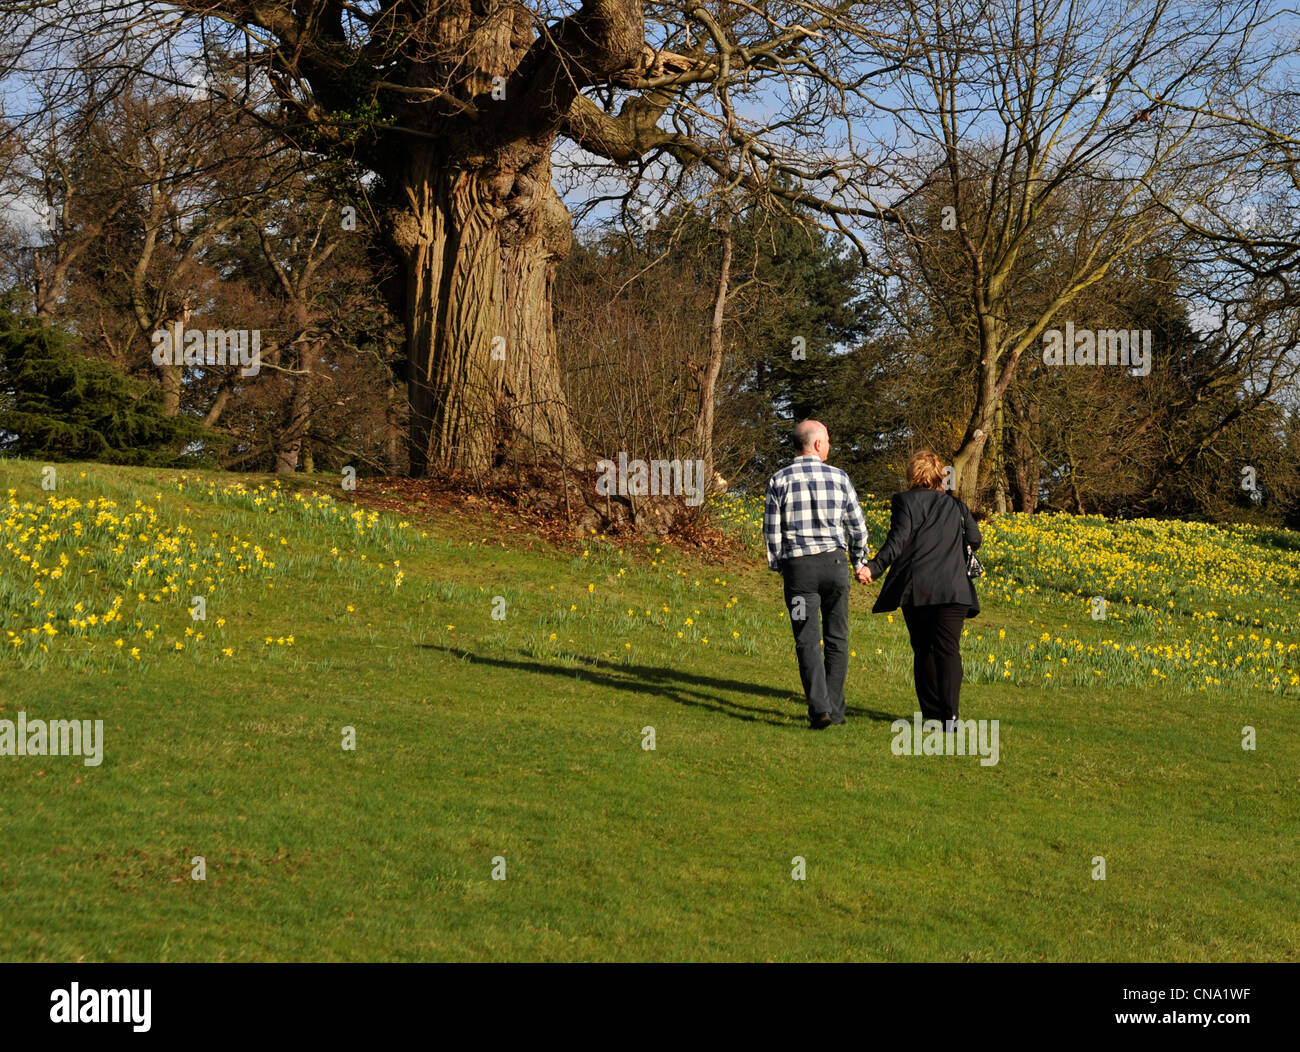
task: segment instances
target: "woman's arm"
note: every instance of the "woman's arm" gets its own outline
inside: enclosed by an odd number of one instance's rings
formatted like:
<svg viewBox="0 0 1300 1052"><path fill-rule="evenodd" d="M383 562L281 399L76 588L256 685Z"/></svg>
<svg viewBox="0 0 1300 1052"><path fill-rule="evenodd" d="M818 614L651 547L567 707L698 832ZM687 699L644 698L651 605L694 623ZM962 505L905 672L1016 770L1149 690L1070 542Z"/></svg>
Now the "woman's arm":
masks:
<svg viewBox="0 0 1300 1052"><path fill-rule="evenodd" d="M902 499L902 494L894 494L891 504L891 521L889 533L873 559L867 564L873 579L878 579L906 548L914 527L909 507Z"/></svg>
<svg viewBox="0 0 1300 1052"><path fill-rule="evenodd" d="M979 548L982 542L982 535L977 522L963 501L961 507L963 517L965 534L965 543L970 546L972 550Z"/></svg>

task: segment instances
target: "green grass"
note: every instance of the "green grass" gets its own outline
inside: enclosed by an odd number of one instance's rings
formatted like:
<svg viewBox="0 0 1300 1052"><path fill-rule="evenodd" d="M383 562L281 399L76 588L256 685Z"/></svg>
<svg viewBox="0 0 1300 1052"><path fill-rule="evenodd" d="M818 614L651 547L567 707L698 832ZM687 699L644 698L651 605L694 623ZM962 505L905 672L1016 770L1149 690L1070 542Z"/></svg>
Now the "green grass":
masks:
<svg viewBox="0 0 1300 1052"><path fill-rule="evenodd" d="M716 515L748 545L723 566L655 545L557 550L473 512L406 521L288 492L344 494L333 479L294 479L280 492L266 479L60 464L57 492L41 491L39 463L0 460L0 506L12 488L0 551L0 717L103 719L106 757L98 768L71 757L0 757L0 947L6 960L544 960L1299 960L1296 688L1289 683L1300 580L1296 536L1284 531L1008 517L988 531L982 615L968 627L963 717L1000 720L1000 759L893 756L890 722L916 709L903 621L868 614L877 588L854 589L848 727L809 733L778 583L753 543L753 505L724 501ZM1088 599L1108 596L1108 620L1091 620ZM1208 551L1236 573L1196 570ZM190 619L190 597L203 594L207 619ZM191 859L206 859L207 880L191 880ZM1256 728L1257 750L1240 748L1245 725ZM356 751L341 749L343 727L356 728ZM790 879L794 856L806 859L806 880ZM505 857L506 880L490 879L495 857ZM1096 855L1105 857L1106 880L1091 879ZM885 510L869 508L877 544ZM642 749L644 727L654 727L656 750Z"/></svg>

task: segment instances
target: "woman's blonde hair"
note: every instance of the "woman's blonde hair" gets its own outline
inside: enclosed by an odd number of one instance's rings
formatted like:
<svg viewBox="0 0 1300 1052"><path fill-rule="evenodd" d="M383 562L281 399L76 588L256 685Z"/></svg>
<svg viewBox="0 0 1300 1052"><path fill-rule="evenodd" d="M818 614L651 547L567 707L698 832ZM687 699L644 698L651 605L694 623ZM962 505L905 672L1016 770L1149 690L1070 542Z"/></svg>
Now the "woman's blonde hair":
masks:
<svg viewBox="0 0 1300 1052"><path fill-rule="evenodd" d="M941 458L930 450L920 450L910 458L907 466L908 484L910 489L922 488L939 490L943 488L945 464Z"/></svg>

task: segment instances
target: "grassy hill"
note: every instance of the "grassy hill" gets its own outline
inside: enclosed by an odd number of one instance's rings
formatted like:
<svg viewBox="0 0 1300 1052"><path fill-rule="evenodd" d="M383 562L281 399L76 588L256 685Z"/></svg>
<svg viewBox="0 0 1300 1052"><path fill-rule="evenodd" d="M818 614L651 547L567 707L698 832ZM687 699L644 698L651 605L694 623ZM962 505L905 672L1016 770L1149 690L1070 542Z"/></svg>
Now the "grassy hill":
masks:
<svg viewBox="0 0 1300 1052"><path fill-rule="evenodd" d="M593 536L586 547L563 552L467 506L453 514L370 511L330 479L274 479L57 464L54 491L42 490L42 464L0 459L0 718L104 720L103 764L68 756L0 756L0 952L6 960L1300 960L1298 777L1300 535L1248 527L1007 515L986 526L981 617L968 622L963 717L1000 720L1000 758L894 756L890 722L916 710L903 619L869 614L878 585L853 591L848 727L809 733L777 577L765 569L754 504L725 498L712 513L742 544L722 565L653 544L627 549ZM887 502L867 500L873 547L883 539Z"/></svg>

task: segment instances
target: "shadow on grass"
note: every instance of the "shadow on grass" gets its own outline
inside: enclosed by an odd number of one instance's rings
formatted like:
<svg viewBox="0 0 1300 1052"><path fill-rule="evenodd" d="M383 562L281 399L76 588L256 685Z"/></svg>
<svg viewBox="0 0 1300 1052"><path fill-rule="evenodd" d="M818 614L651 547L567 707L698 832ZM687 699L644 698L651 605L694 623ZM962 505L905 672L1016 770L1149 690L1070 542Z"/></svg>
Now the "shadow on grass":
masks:
<svg viewBox="0 0 1300 1052"><path fill-rule="evenodd" d="M759 722L780 727L790 727L793 719L802 725L806 717L806 706L803 698L774 687L700 675L670 668L615 664L588 657L574 656L579 668L564 667L540 661L525 654L521 659L490 657L436 644L420 644L422 649L439 651L474 664L518 672L583 679L604 687L667 698L681 705L706 709L745 722ZM725 697L721 692L731 692L753 697L784 699L788 705L778 708L743 704ZM847 706L848 716L888 722L901 717L873 709Z"/></svg>

